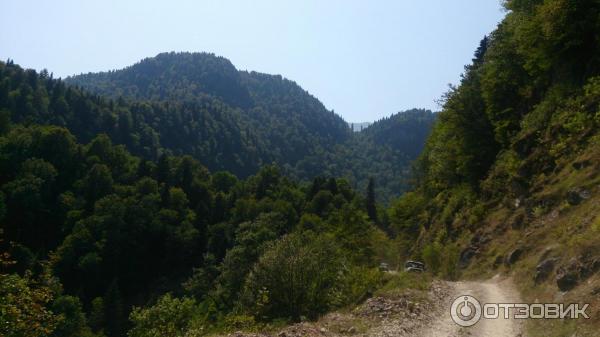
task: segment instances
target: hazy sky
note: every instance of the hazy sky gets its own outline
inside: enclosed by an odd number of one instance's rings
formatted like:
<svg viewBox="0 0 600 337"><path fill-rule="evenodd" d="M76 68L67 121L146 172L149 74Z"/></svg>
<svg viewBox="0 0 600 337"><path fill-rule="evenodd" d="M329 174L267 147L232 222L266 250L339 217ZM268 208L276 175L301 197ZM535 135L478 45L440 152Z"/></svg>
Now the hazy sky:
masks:
<svg viewBox="0 0 600 337"><path fill-rule="evenodd" d="M166 51L204 51L227 57L237 68L282 75L295 81L348 121L371 121L414 106L438 110L436 101L447 88L447 83L456 83L483 35L492 31L503 16L500 0L372 0L368 1L332 0L237 0L204 0L188 1L120 0L110 1L72 0L0 0L0 59L10 58L24 67L38 69L48 68L57 78L82 73L122 68L144 58Z"/></svg>

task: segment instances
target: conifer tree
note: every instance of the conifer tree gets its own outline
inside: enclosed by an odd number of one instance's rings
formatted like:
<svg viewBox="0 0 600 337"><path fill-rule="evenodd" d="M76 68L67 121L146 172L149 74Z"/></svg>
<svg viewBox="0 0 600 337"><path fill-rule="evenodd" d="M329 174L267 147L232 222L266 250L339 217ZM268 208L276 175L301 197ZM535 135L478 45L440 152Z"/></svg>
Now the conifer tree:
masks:
<svg viewBox="0 0 600 337"><path fill-rule="evenodd" d="M367 194L366 207L367 213L369 217L373 222L377 222L377 216L375 191L374 190L375 186L374 178L370 176L367 188Z"/></svg>

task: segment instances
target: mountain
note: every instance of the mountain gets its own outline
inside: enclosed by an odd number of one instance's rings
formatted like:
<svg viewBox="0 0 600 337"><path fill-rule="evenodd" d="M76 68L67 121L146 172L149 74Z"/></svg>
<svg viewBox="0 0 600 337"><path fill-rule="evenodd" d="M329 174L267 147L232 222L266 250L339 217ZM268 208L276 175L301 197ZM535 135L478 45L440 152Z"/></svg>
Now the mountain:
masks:
<svg viewBox="0 0 600 337"><path fill-rule="evenodd" d="M62 80L53 78L46 70L40 73L22 68L12 62L0 63L0 108L9 111L12 123L49 124L67 127L81 142L89 142L99 133L106 133L114 143L125 145L132 154L156 161L163 155L190 155L199 160L213 172L224 170L243 178L256 173L264 164L277 163L287 175L302 180L310 180L317 176L346 177L358 189L365 190L370 177L377 177L377 199L385 203L409 188L410 164L416 157L431 127L433 114L428 123L413 124L422 129L418 134L401 132L396 137L408 137L405 142L388 142L385 136L366 136L353 133L346 122L293 82L278 76L236 70L227 59L204 53L164 53L119 71L82 75ZM394 123L411 123L410 118L382 120L379 124ZM223 88L233 87L231 93Z"/></svg>
<svg viewBox="0 0 600 337"><path fill-rule="evenodd" d="M362 130L367 138L371 139L376 144L382 146L389 146L390 148L401 149L409 158L417 158L422 151L425 144L422 140L427 139L436 115L429 110L423 109L413 109L397 113L385 118L379 120L371 124L366 128Z"/></svg>
<svg viewBox="0 0 600 337"><path fill-rule="evenodd" d="M220 165L204 158L221 154L184 150L186 146L172 144L166 137L182 138L176 130L187 129L185 125L169 126L170 134L167 129L160 138L175 153L190 153L203 162L212 170L227 170L247 175L256 171L254 164L276 162L291 176L306 180L320 175L348 177L358 189L365 189L369 177L378 176L378 199L386 202L408 188L408 175L411 161L416 158L431 127L433 116L429 115L429 122L411 124L411 118L424 118L415 114L397 114L404 116L380 121L378 130L387 130L403 124L411 125L388 140L386 135L375 135L376 131L372 131L368 137L353 135L347 123L332 111L327 110L320 101L293 82L279 76L237 70L227 59L206 53L175 53L171 52L145 59L134 65L120 70L91 74L83 74L65 79L67 83L115 100L159 102L172 102L176 104L194 104L208 100L221 102L221 109L226 111L226 117L235 126L231 137L245 139L239 143L248 143L248 149L233 146L228 150L239 157L239 168L231 168L231 161L224 162ZM190 134L208 131L198 129ZM254 158L252 163L245 162L250 158Z"/></svg>
<svg viewBox="0 0 600 337"><path fill-rule="evenodd" d="M201 158L203 163L212 170L226 169L240 176L246 176L257 171L260 166L276 160L275 151L269 151L265 140L253 134L240 116L240 112L209 96L201 96L193 102L147 101L126 101L122 99L114 100L100 96L67 84L59 79L53 79L49 72L43 71L39 74L32 70L25 70L10 61L6 63L0 63L0 109L5 109L13 123L24 124L51 124L65 127L76 136L79 142L88 142L102 132L107 135L116 143L125 145L133 153L149 160L156 160L164 154L189 154L196 158Z"/></svg>
<svg viewBox="0 0 600 337"><path fill-rule="evenodd" d="M325 108L321 102L301 88L295 83L281 77L253 72L238 71L227 59L206 53L171 53L160 54L152 58L147 58L132 66L116 71L75 76L65 79L66 83L76 85L95 93L115 99L122 97L130 100L159 101L187 103L196 102L206 97L220 101L227 107L239 111L238 124L247 125L247 131L263 142L262 146L272 154L272 158L267 158L282 164L294 165L300 158L346 140L349 136L349 130L342 118Z"/></svg>
<svg viewBox="0 0 600 337"><path fill-rule="evenodd" d="M91 89L98 94L115 98L122 96L140 100L148 100L193 101L202 96L210 95L233 107L247 107L253 104L248 88L242 83L242 74L225 58L206 53L162 53L154 57L144 59L137 63L121 70L84 74L67 78L65 82Z"/></svg>
<svg viewBox="0 0 600 337"><path fill-rule="evenodd" d="M412 186L412 164L421 151L433 125L437 115L428 110L414 109L397 113L390 117L375 122L361 132L355 132L349 140L335 147L322 155L325 160L309 156L298 163L299 172L320 172L327 175L347 177L358 190L366 191L369 179L374 178L376 195L379 201L386 204Z"/></svg>

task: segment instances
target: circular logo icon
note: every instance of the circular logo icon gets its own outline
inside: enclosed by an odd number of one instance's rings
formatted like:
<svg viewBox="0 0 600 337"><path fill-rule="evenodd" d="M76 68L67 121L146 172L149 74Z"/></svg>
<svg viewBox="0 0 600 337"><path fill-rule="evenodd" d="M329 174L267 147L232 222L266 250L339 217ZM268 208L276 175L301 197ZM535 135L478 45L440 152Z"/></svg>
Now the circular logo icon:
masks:
<svg viewBox="0 0 600 337"><path fill-rule="evenodd" d="M479 301L473 297L468 295L463 295L456 298L452 304L451 309L451 317L454 322L461 326L465 327L469 327L475 325L480 319L482 315L482 309L481 305Z"/></svg>

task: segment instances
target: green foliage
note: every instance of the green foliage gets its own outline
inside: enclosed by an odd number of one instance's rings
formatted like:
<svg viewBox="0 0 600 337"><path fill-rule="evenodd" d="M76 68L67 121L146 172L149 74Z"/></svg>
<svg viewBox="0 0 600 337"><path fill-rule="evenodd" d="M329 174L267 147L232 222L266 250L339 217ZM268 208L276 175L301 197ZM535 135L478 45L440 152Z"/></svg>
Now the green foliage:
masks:
<svg viewBox="0 0 600 337"><path fill-rule="evenodd" d="M380 288L383 284L383 273L377 268L362 266L351 265L342 270L342 276L338 279L335 287L337 291L336 296L333 302L335 306L341 306L349 304L357 304L374 294L376 290Z"/></svg>
<svg viewBox="0 0 600 337"><path fill-rule="evenodd" d="M442 257L441 276L446 279L454 280L458 278L458 266L460 255L460 251L458 246L454 243L447 243L444 247L442 253Z"/></svg>
<svg viewBox="0 0 600 337"><path fill-rule="evenodd" d="M531 192L531 185L536 176L557 172L581 151L592 146L589 142L598 131L598 80L600 59L598 18L600 7L597 1L570 1L562 0L532 1L513 0L506 1L507 15L494 32L482 40L470 65L466 66L459 85L450 89L443 99L443 108L415 168L417 181L414 192L403 195L390 209L390 221L400 238L408 236L420 243L409 250L406 255L422 255L435 273L451 278L456 277L455 264L457 248L450 243L469 231L476 231L487 214L498 203L525 199ZM407 240L404 247L414 241ZM441 232L445 238L439 241Z"/></svg>
<svg viewBox="0 0 600 337"><path fill-rule="evenodd" d="M93 331L98 331L102 332L105 323L104 314L104 305L103 300L100 296L91 301L91 308L89 314L89 320L88 318L89 325Z"/></svg>
<svg viewBox="0 0 600 337"><path fill-rule="evenodd" d="M265 249L268 243L276 238L276 234L273 228L272 218L268 215L263 215L255 221L240 224L236 233L234 246L227 253L220 268L220 274L217 281L218 285L216 293L222 302L232 306L238 297L241 290L246 276L252 267L253 263L259 258Z"/></svg>
<svg viewBox="0 0 600 337"><path fill-rule="evenodd" d="M420 230L422 226L426 225L427 218L425 212L427 205L425 196L419 193L413 192L407 192L393 203L389 210L390 215L389 216L391 225L396 233L409 241L413 241L417 239Z"/></svg>
<svg viewBox="0 0 600 337"><path fill-rule="evenodd" d="M104 330L107 336L112 337L121 336L125 330L125 320L124 318L125 314L123 306L123 300L117 280L114 280L108 288L103 298L104 320Z"/></svg>
<svg viewBox="0 0 600 337"><path fill-rule="evenodd" d="M0 112L0 134L4 134L9 131L10 127L10 111L6 109L1 109Z"/></svg>
<svg viewBox="0 0 600 337"><path fill-rule="evenodd" d="M246 301L258 318L289 318L293 320L298 320L303 316L313 318L331 308L336 284L341 266L341 261L336 247L331 241L330 237L316 235L310 232L291 234L283 237L270 247L258 261L247 278L245 284Z"/></svg>
<svg viewBox="0 0 600 337"><path fill-rule="evenodd" d="M381 288L377 290L375 294L379 296L388 296L397 295L402 293L409 289L425 290L426 291L430 289L432 278L431 273L424 273L402 272L404 271L393 274L387 274L384 280L385 284Z"/></svg>
<svg viewBox="0 0 600 337"><path fill-rule="evenodd" d="M82 308L79 298L67 295L63 295L56 298L51 305L51 309L54 314L60 315L61 319L60 323L59 323L51 336L62 337L74 337L93 336L87 324L85 315Z"/></svg>
<svg viewBox="0 0 600 337"><path fill-rule="evenodd" d="M10 274L0 273L0 320L2 323L0 326L0 335L8 337L38 337L48 336L52 334L58 326L65 326L62 322L64 318L53 313L47 306L52 300L54 295L52 291L46 283L48 280L41 279L37 280L33 278L30 271L23 276L16 274ZM8 262L3 255L0 259L0 263L3 265Z"/></svg>
<svg viewBox="0 0 600 337"><path fill-rule="evenodd" d="M426 245L423 249L422 254L423 260L427 267L429 271L431 271L434 275L439 273L441 269L442 265L442 246L438 242L434 242Z"/></svg>
<svg viewBox="0 0 600 337"><path fill-rule="evenodd" d="M241 178L255 174L264 164L278 163L288 175L307 181L318 175L344 176L365 190L369 176L378 175L378 196L382 202L408 188L409 163L421 150L434 118L430 111L414 110L403 112L377 122L360 134L352 133L346 122L293 82L279 76L239 71L226 59L203 53L163 53L122 70L71 77L64 82L50 78L42 72L38 74L31 70L24 70L10 62L0 64L0 88L6 95L0 95L0 134L7 131L10 124L50 124L66 127L83 142L89 142L99 134L117 144L125 145L130 152L147 160L166 159L171 155L188 155L200 161L212 171L226 170ZM165 182L164 162L159 160L156 181Z"/></svg>
<svg viewBox="0 0 600 337"><path fill-rule="evenodd" d="M377 215L376 201L375 192L375 183L373 177L369 178L369 182L367 187L366 200L366 210L370 220L376 223L378 222Z"/></svg>
<svg viewBox="0 0 600 337"><path fill-rule="evenodd" d="M54 126L23 126L16 124L7 135L0 136L0 157L10 159L1 162L2 194L6 196L6 235L14 244L12 249L19 260L14 268L20 270L33 269L37 260L49 259L51 271L61 281L65 293L44 304L57 313L61 320L52 326L56 336L93 335L114 337L123 335L128 327L126 321L132 306L170 292L181 294L195 301L193 324L175 330L195 335L230 324L245 326L254 324L246 318L258 313L255 319L262 320L314 317L334 307L358 301L374 291L379 283L379 273L372 267L381 260L391 260L393 249L390 240L367 219L364 199L354 191L345 179L319 178L309 185L299 185L285 177L276 166L266 166L254 176L241 180L222 172L212 175L190 156L162 156L155 164L134 156L105 136L98 136L86 145L76 144L68 131ZM142 319L146 309L139 309L131 318L139 328L133 332L162 331L159 325L148 328ZM273 275L293 280L293 284L282 284ZM257 303L264 304L259 311L247 311ZM261 293L263 284L270 291ZM242 298L252 298L248 304ZM40 231L48 234L39 238Z"/></svg>
<svg viewBox="0 0 600 337"><path fill-rule="evenodd" d="M346 204L330 216L330 221L334 228L332 231L335 236L338 243L347 252L347 255L353 263L367 265L372 265L378 261L373 261L374 257L373 236L375 229L369 221L366 215L361 209L355 205L350 205Z"/></svg>
<svg viewBox="0 0 600 337"><path fill-rule="evenodd" d="M188 336L187 332L197 312L197 307L193 299L186 298L178 299L173 297L169 294L165 294L153 306L143 309L136 306L130 314L130 319L133 325L132 329L128 333L128 337L179 337Z"/></svg>
<svg viewBox="0 0 600 337"><path fill-rule="evenodd" d="M4 193L0 192L0 221L2 221L6 213L6 206Z"/></svg>

